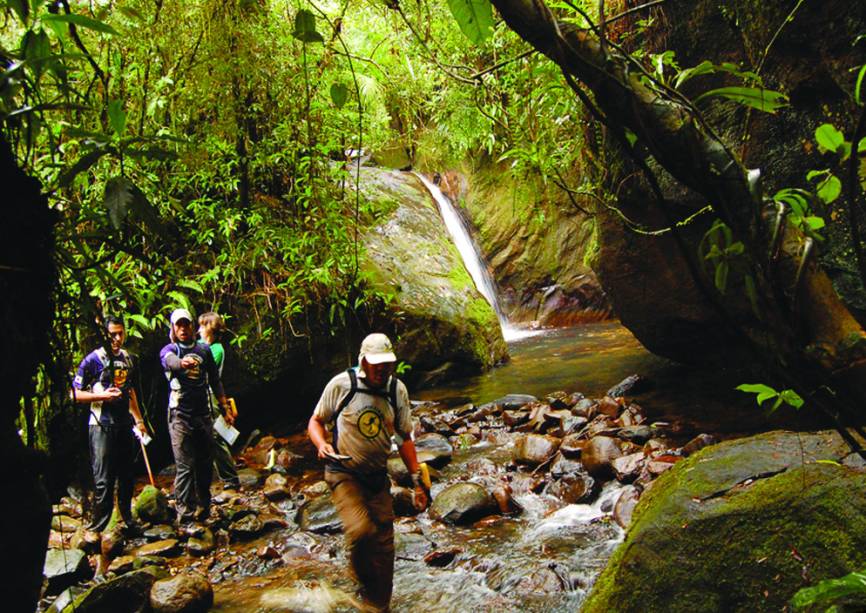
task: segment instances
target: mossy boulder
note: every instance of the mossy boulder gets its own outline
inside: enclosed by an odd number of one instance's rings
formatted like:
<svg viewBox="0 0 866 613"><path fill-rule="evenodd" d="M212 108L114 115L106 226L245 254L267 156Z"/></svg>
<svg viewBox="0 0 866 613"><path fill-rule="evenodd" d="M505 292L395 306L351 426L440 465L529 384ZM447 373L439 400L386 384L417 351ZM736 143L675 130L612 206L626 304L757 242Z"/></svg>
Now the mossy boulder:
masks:
<svg viewBox="0 0 866 613"><path fill-rule="evenodd" d="M139 496L135 499L132 511L135 518L141 521L157 524L166 524L171 522L173 518L173 514L171 509L168 504L167 496L160 490L153 486L149 485L144 487Z"/></svg>
<svg viewBox="0 0 866 613"><path fill-rule="evenodd" d="M361 173L361 192L371 208L388 213L380 215L377 225L363 233L364 254L362 267L373 288L394 298L388 307L395 316L388 315L382 323L383 328L394 334L398 358L413 365L408 378L427 383L431 379L475 373L488 369L508 355L496 313L477 290L448 234L432 196L417 177L409 173L364 167Z"/></svg>
<svg viewBox="0 0 866 613"><path fill-rule="evenodd" d="M805 434L777 431L707 447L665 472L639 500L628 534L597 581L583 611L779 611L801 587L818 580L840 576L866 565L866 474L836 463L850 452L836 432Z"/></svg>

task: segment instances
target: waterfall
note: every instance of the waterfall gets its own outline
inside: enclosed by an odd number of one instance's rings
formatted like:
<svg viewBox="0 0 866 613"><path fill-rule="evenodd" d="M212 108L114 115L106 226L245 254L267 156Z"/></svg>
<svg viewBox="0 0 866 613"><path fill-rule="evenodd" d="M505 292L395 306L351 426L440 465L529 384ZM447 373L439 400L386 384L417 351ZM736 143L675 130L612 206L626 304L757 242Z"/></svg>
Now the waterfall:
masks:
<svg viewBox="0 0 866 613"><path fill-rule="evenodd" d="M497 315L503 335L506 341L513 340L535 333L519 329L510 324L500 305L494 281L482 257L478 247L472 238L464 221L448 197L444 195L438 186L429 181L421 174L417 172L413 172L422 182L436 201L447 230L460 254L464 265L474 282L476 287L492 307Z"/></svg>

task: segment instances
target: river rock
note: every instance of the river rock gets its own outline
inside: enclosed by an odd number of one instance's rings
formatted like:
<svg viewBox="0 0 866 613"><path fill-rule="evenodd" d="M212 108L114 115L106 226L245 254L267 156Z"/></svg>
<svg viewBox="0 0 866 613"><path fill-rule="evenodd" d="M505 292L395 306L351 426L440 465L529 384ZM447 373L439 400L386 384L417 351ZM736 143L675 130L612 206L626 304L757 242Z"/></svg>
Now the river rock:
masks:
<svg viewBox="0 0 866 613"><path fill-rule="evenodd" d="M137 558L132 555L123 555L125 556L120 556L112 560L108 567L107 571L116 575L121 575L131 571L134 569Z"/></svg>
<svg viewBox="0 0 866 613"><path fill-rule="evenodd" d="M617 524L624 529L627 529L631 522L634 509L638 502L640 495L640 489L632 485L627 485L622 490L614 506L613 513L613 517Z"/></svg>
<svg viewBox="0 0 866 613"><path fill-rule="evenodd" d="M549 484L546 490L546 493L560 499L568 504L580 504L587 503L594 499L597 493L596 486L596 482L591 476L584 473L574 473L565 475Z"/></svg>
<svg viewBox="0 0 866 613"><path fill-rule="evenodd" d="M687 443L682 449L682 453L684 456L688 456L710 445L712 445L718 442L712 435L706 434L699 434Z"/></svg>
<svg viewBox="0 0 866 613"><path fill-rule="evenodd" d="M550 436L535 434L526 434L518 438L515 442L514 458L515 462L536 466L542 464L554 456L560 444L560 439Z"/></svg>
<svg viewBox="0 0 866 613"><path fill-rule="evenodd" d="M617 384L608 390L606 395L612 398L635 395L649 390L652 386L650 381L636 374L627 377Z"/></svg>
<svg viewBox="0 0 866 613"><path fill-rule="evenodd" d="M301 507L298 512L296 520L300 529L318 533L333 533L338 532L343 529L330 493L307 501Z"/></svg>
<svg viewBox="0 0 866 613"><path fill-rule="evenodd" d="M158 524L144 531L143 536L149 541L154 542L152 541L164 540L178 537L177 532L173 526L166 524Z"/></svg>
<svg viewBox="0 0 866 613"><path fill-rule="evenodd" d="M101 533L100 551L103 556L110 559L122 554L126 544L126 540L122 532L118 526L115 526Z"/></svg>
<svg viewBox="0 0 866 613"><path fill-rule="evenodd" d="M418 514L418 510L414 507L413 500L413 491L407 488L399 486L393 486L390 490L393 502L393 507L395 516L404 517L414 516Z"/></svg>
<svg viewBox="0 0 866 613"><path fill-rule="evenodd" d="M610 465L616 479L623 483L629 483L635 480L639 474L643 466L645 458L643 452L638 452L612 459Z"/></svg>
<svg viewBox="0 0 866 613"><path fill-rule="evenodd" d="M580 461L566 457L562 454L562 447L560 447L560 451L551 463L548 471L550 475L556 478L560 477L566 474L581 472L583 471L583 466Z"/></svg>
<svg viewBox="0 0 866 613"><path fill-rule="evenodd" d="M674 465L654 482L651 490L641 498L628 533L597 580L582 610L588 613L619 611L703 611L780 611L803 584L803 566L807 564L810 583L866 567L866 490L863 473L819 460L838 461L850 451L836 432L800 433L778 431L712 445Z"/></svg>
<svg viewBox="0 0 866 613"><path fill-rule="evenodd" d="M616 434L617 438L638 444L643 444L653 436L654 432L649 426L643 425L629 425L619 429Z"/></svg>
<svg viewBox="0 0 866 613"><path fill-rule="evenodd" d="M178 540L174 539L165 539L167 540L158 541L144 545L138 548L135 553L136 557L142 557L154 555L172 557L179 553Z"/></svg>
<svg viewBox="0 0 866 613"><path fill-rule="evenodd" d="M559 450L565 457L572 458L576 458L580 457L582 450L588 442L577 434L571 434L562 439Z"/></svg>
<svg viewBox="0 0 866 613"><path fill-rule="evenodd" d="M570 409L575 405L577 401L581 399L562 391L557 391L546 396L544 400L548 404L555 410Z"/></svg>
<svg viewBox="0 0 866 613"><path fill-rule="evenodd" d="M462 553L462 549L456 547L448 549L440 550L435 550L425 555L423 559L426 565L440 568L448 566L458 554Z"/></svg>
<svg viewBox="0 0 866 613"><path fill-rule="evenodd" d="M290 493L287 486L287 480L285 476L281 474L275 473L267 477L263 489L263 493L265 497L272 501L277 501L288 497Z"/></svg>
<svg viewBox="0 0 866 613"><path fill-rule="evenodd" d="M58 606L55 610L64 613L147 613L151 612L150 603L150 592L153 585L157 580L167 576L167 571L153 567L131 571L96 585L85 591L77 596L63 607Z"/></svg>
<svg viewBox="0 0 866 613"><path fill-rule="evenodd" d="M581 456L581 460L588 473L595 477L603 479L611 476L612 471L610 465L611 461L622 455L617 440L609 437L601 436L595 436L587 442L582 451Z"/></svg>
<svg viewBox="0 0 866 613"><path fill-rule="evenodd" d="M522 506L514 499L512 490L508 483L503 481L498 483L493 487L492 494L501 514L506 515L515 515L523 511Z"/></svg>
<svg viewBox="0 0 866 613"><path fill-rule="evenodd" d="M509 394L483 406L494 405L500 407L501 410L512 410L520 408L527 404L534 402L538 400L535 396L524 394Z"/></svg>
<svg viewBox="0 0 866 613"><path fill-rule="evenodd" d="M446 437L436 433L425 433L415 439L415 446L419 456L419 462L423 461L436 468L440 468L450 462L453 454L453 449ZM423 454L424 459L420 459Z"/></svg>
<svg viewBox="0 0 866 613"><path fill-rule="evenodd" d="M61 533L73 533L82 528L82 521L66 515L54 515L51 520L51 529Z"/></svg>
<svg viewBox="0 0 866 613"><path fill-rule="evenodd" d="M135 499L132 511L135 518L140 521L155 524L163 524L170 523L175 515L169 506L167 496L160 490L150 485L144 487L139 496Z"/></svg>
<svg viewBox="0 0 866 613"><path fill-rule="evenodd" d="M517 409L513 410L507 410L503 411L502 416L503 422L506 427L513 428L521 425L525 423L529 420L529 411L521 409Z"/></svg>
<svg viewBox="0 0 866 613"><path fill-rule="evenodd" d="M430 517L444 522L448 524L467 524L496 511L497 506L493 498L487 490L478 484L467 482L463 482L450 485L440 492L435 498L429 512Z"/></svg>
<svg viewBox="0 0 866 613"><path fill-rule="evenodd" d="M265 479L265 473L257 469L247 467L249 468L244 468L238 471L238 475L241 487L247 490L257 489Z"/></svg>
<svg viewBox="0 0 866 613"><path fill-rule="evenodd" d="M670 469L677 462L683 459L683 456L664 455L653 458L649 461L646 466L648 472L653 476L657 476Z"/></svg>
<svg viewBox="0 0 866 613"><path fill-rule="evenodd" d="M228 529L232 536L242 539L249 539L253 538L264 531L264 525L255 513L251 513L231 523Z"/></svg>
<svg viewBox="0 0 866 613"><path fill-rule="evenodd" d="M619 402L610 396L606 396L599 400L597 407L599 413L608 417L615 418L618 416L622 408Z"/></svg>
<svg viewBox="0 0 866 613"><path fill-rule="evenodd" d="M574 405L571 410L574 415L586 418L587 419L593 419L597 413L597 402L588 398L583 398Z"/></svg>
<svg viewBox="0 0 866 613"><path fill-rule="evenodd" d="M88 577L91 572L85 552L79 549L49 549L46 554L43 570L43 575L47 581L46 594L58 594L70 586Z"/></svg>
<svg viewBox="0 0 866 613"><path fill-rule="evenodd" d="M154 583L150 592L150 605L155 613L204 613L212 607L214 595L210 582L200 574L192 572L179 574L173 578L160 580Z"/></svg>
<svg viewBox="0 0 866 613"><path fill-rule="evenodd" d="M617 420L617 422L620 426L627 427L639 425L646 421L645 417L642 413L642 408L635 404L631 404L621 412Z"/></svg>
<svg viewBox="0 0 866 613"><path fill-rule="evenodd" d="M200 533L195 536L188 538L186 546L187 552L195 556L202 556L213 552L216 547L216 539L213 532L210 528L204 528Z"/></svg>

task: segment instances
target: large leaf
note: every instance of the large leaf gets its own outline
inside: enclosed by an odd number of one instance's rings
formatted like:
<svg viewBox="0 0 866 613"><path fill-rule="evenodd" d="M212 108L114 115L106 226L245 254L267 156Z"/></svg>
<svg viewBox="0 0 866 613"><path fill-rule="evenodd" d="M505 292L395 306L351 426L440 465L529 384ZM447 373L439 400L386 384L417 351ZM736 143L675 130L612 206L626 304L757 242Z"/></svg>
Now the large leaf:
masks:
<svg viewBox="0 0 866 613"><path fill-rule="evenodd" d="M110 152L110 150L100 148L87 153L80 158L70 167L59 176L58 182L58 186L62 188L71 185L75 178L81 173L86 171L102 157Z"/></svg>
<svg viewBox="0 0 866 613"><path fill-rule="evenodd" d="M38 80L45 68L45 62L51 55L51 49L50 40L47 33L41 30L37 32L33 30L28 30L24 35L21 42L21 52L23 57L30 65Z"/></svg>
<svg viewBox="0 0 866 613"><path fill-rule="evenodd" d="M324 42L324 38L316 29L315 15L308 10L302 9L295 15L294 30L292 34L293 37L306 43L320 43Z"/></svg>
<svg viewBox="0 0 866 613"><path fill-rule="evenodd" d="M123 102L120 100L112 100L109 104L107 110L109 121L114 131L118 136L122 135L125 129L127 119L127 115L123 109Z"/></svg>
<svg viewBox="0 0 866 613"><path fill-rule="evenodd" d="M782 93L766 89L746 87L724 87L705 92L694 100L696 102L709 97L722 97L739 103L746 106L770 113L775 113L778 109L787 105L787 97Z"/></svg>
<svg viewBox="0 0 866 613"><path fill-rule="evenodd" d="M338 109L342 109L348 98L348 90L345 85L338 83L333 83L330 89L331 98L334 104Z"/></svg>
<svg viewBox="0 0 866 613"><path fill-rule="evenodd" d="M494 22L490 0L448 0L448 5L462 32L475 44L479 44L492 35Z"/></svg>
<svg viewBox="0 0 866 613"><path fill-rule="evenodd" d="M107 182L105 187L104 202L109 214L109 218L115 229L119 229L127 216L129 206L133 199L132 191L134 186L129 180L124 177L114 177Z"/></svg>
<svg viewBox="0 0 866 613"><path fill-rule="evenodd" d="M863 103L861 96L862 88L863 81L866 76L866 63L860 69L856 80L855 89L855 102L859 105Z"/></svg>
<svg viewBox="0 0 866 613"><path fill-rule="evenodd" d="M112 35L118 35L118 32L111 26L101 21L79 14L45 14L40 16L40 20L44 22L65 23Z"/></svg>
<svg viewBox="0 0 866 613"><path fill-rule="evenodd" d="M825 123L818 127L815 132L815 138L821 152L839 152L844 149L845 139L843 134L833 125Z"/></svg>
<svg viewBox="0 0 866 613"><path fill-rule="evenodd" d="M825 611L836 610L835 605L862 605L866 600L866 569L859 572L855 572L840 578L821 581L817 585L799 590L794 596L790 603L793 611ZM856 609L845 607L844 611ZM856 610L861 610L858 606Z"/></svg>
<svg viewBox="0 0 866 613"><path fill-rule="evenodd" d="M26 23L27 18L29 14L29 4L27 0L6 0L6 5L14 10L21 20L21 21Z"/></svg>

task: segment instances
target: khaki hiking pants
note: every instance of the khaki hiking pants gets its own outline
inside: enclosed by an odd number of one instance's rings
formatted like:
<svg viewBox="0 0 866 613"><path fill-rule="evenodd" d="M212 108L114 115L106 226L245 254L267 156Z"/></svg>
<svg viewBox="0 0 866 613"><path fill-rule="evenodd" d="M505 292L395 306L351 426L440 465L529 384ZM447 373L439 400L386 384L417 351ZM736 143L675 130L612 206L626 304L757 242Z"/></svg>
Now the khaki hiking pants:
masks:
<svg viewBox="0 0 866 613"><path fill-rule="evenodd" d="M326 470L325 479L332 491L332 498L342 523L352 572L361 585L363 597L382 610L388 610L392 592L395 553L393 524L394 516L389 479L385 477L372 488L353 475Z"/></svg>

